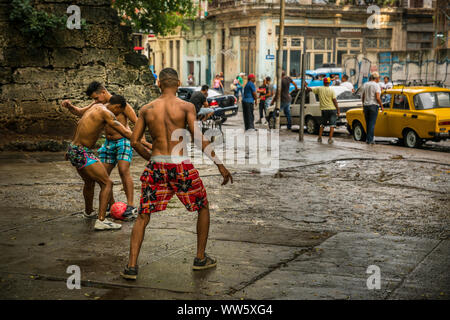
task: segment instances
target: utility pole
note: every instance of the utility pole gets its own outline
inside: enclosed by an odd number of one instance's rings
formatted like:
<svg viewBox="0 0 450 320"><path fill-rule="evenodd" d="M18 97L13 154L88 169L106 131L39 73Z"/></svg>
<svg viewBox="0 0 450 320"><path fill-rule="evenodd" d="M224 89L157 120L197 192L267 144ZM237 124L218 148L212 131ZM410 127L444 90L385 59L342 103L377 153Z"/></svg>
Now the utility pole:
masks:
<svg viewBox="0 0 450 320"><path fill-rule="evenodd" d="M299 126L300 124L299 131L299 141L302 142L304 141L304 115L305 95L305 61L306 53L305 55L305 50L304 48L302 55L301 68L301 82L302 80L301 87L301 94L300 111L299 116L300 114L300 121ZM303 47L305 48L306 44L306 40Z"/></svg>
<svg viewBox="0 0 450 320"><path fill-rule="evenodd" d="M279 36L278 51L277 55L278 59L277 64L277 92L276 109L275 113L276 115L276 119L275 128L278 129L280 128L280 121L279 112L281 104L281 82L282 72L283 50L284 27L285 13L285 0L280 0L280 13Z"/></svg>

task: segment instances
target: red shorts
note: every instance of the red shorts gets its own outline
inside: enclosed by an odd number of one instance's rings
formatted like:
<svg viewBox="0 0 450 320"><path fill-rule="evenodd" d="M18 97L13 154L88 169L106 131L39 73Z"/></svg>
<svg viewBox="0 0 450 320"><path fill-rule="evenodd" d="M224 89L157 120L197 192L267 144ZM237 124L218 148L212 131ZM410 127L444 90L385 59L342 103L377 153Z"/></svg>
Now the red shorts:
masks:
<svg viewBox="0 0 450 320"><path fill-rule="evenodd" d="M142 183L139 213L151 213L165 210L170 199L175 193L179 199L185 206L188 211L197 211L208 204L206 191L197 171L189 160L178 164L172 163L167 163L150 161L146 167L140 179Z"/></svg>

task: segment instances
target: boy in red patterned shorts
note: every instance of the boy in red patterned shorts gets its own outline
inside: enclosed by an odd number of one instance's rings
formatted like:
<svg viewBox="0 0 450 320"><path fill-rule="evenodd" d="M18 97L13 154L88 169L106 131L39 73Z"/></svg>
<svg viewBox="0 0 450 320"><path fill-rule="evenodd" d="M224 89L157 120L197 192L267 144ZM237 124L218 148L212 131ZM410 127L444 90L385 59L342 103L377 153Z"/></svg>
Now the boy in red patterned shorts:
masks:
<svg viewBox="0 0 450 320"><path fill-rule="evenodd" d="M149 161L141 177L142 186L138 217L134 225L131 238L129 262L121 274L122 278L136 280L138 271L137 260L147 224L149 223L151 213L165 210L168 202L175 193L188 211L198 211L197 230L197 252L193 265L193 270L200 270L215 267L217 261L205 253L209 229L209 206L205 189L197 171L193 166L189 158L182 155L182 150L176 152L179 139L172 139L174 131L178 129L183 130L187 127L197 143L201 138L202 152L209 145L209 141L203 140L201 133L198 138L194 133L196 111L193 104L177 98L176 94L180 83L177 72L173 69L167 68L160 72L158 79L158 85L162 91L162 95L157 99L142 107L131 138L131 145L141 156ZM224 179L222 185L226 185L230 179L233 183L231 175L212 151L208 156L217 166ZM147 127L152 138L153 148L151 154L140 142L146 128Z"/></svg>

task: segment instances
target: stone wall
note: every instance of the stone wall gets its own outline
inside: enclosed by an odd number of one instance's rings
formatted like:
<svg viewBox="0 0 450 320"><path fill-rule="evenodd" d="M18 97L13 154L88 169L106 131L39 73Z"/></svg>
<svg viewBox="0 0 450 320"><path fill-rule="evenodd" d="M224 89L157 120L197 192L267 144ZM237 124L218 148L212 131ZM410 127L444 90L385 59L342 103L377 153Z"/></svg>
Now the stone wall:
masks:
<svg viewBox="0 0 450 320"><path fill-rule="evenodd" d="M59 105L63 99L70 99L77 106L86 106L90 101L84 92L90 82L95 80L105 83L109 91L124 95L128 101L136 110L153 99L158 93L158 89L154 84L153 75L149 71L147 57L132 52L131 29L121 26L117 13L110 5L110 0L38 0L36 7L60 15L65 15L68 5L77 4L81 9L81 17L86 20L89 28L59 31L54 32L40 47L33 47L27 39L8 20L10 5L8 0L0 0L0 134L15 134L59 136L63 138L70 138L76 122L76 118Z"/></svg>

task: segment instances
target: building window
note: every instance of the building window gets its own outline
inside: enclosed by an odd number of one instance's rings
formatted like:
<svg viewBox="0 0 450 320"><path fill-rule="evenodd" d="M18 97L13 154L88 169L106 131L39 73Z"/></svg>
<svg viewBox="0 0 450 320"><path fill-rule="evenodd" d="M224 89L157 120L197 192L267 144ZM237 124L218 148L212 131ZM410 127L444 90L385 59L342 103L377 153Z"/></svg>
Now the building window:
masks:
<svg viewBox="0 0 450 320"><path fill-rule="evenodd" d="M362 49L362 39L356 38L352 38L348 39L337 39L337 44L338 48L336 54L336 64L338 65L342 65L343 61L343 55L348 54L356 54L361 53Z"/></svg>
<svg viewBox="0 0 450 320"><path fill-rule="evenodd" d="M299 38L295 38L291 39L291 46L294 47L300 47L301 45L301 39Z"/></svg>
<svg viewBox="0 0 450 320"><path fill-rule="evenodd" d="M348 43L347 39L338 39L337 44L338 42L338 47L343 48L347 48L348 44Z"/></svg>
<svg viewBox="0 0 450 320"><path fill-rule="evenodd" d="M353 39L349 42L351 42L351 47L354 48L358 48L360 47L360 43L361 43L360 39Z"/></svg>
<svg viewBox="0 0 450 320"><path fill-rule="evenodd" d="M290 71L289 73L291 77L295 77L300 76L300 69L301 51L299 50L290 50Z"/></svg>
<svg viewBox="0 0 450 320"><path fill-rule="evenodd" d="M287 38L284 38L283 41L283 47L287 46Z"/></svg>
<svg viewBox="0 0 450 320"><path fill-rule="evenodd" d="M408 50L412 50L430 48L432 47L432 42L433 34L430 32L408 32L407 37L407 48Z"/></svg>
<svg viewBox="0 0 450 320"><path fill-rule="evenodd" d="M319 50L324 50L325 48L325 39L323 38L315 38L314 41L314 49Z"/></svg>
<svg viewBox="0 0 450 320"><path fill-rule="evenodd" d="M377 39L375 38L365 38L365 47L368 48L375 48L379 47L377 45Z"/></svg>
<svg viewBox="0 0 450 320"><path fill-rule="evenodd" d="M390 48L391 46L391 39L389 38L385 38L383 39L379 39L380 46L378 47L383 48Z"/></svg>

